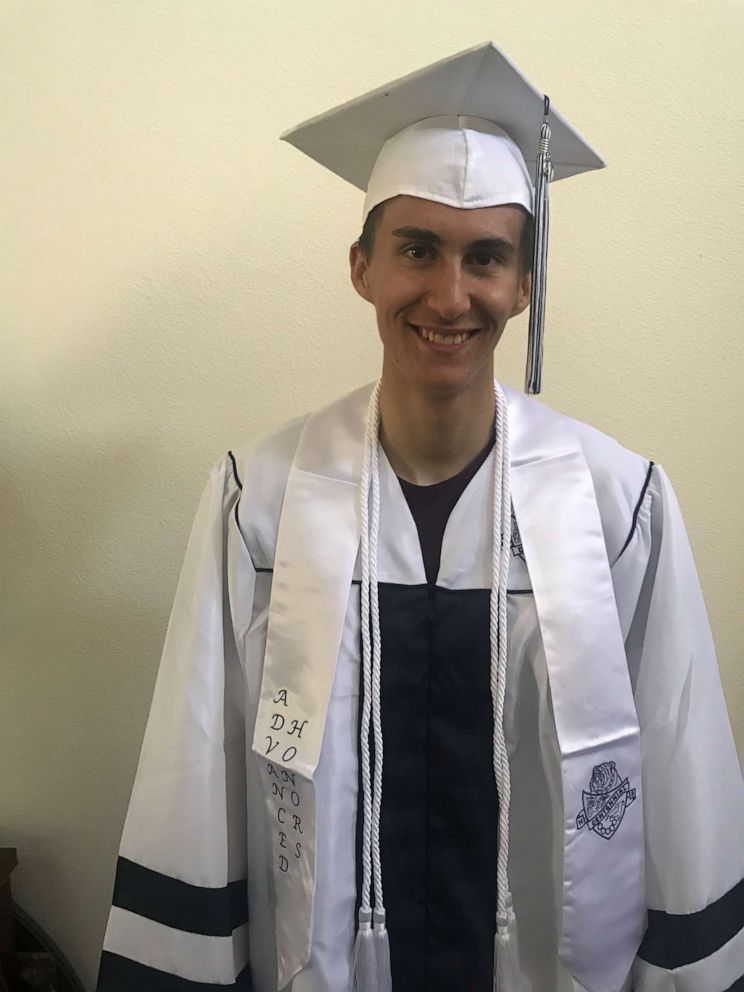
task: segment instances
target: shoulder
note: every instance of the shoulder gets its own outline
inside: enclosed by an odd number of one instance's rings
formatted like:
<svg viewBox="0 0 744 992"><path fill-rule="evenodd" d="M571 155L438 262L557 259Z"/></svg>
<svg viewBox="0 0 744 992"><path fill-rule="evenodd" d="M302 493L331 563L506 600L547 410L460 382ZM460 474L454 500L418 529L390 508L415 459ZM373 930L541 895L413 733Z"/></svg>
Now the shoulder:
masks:
<svg viewBox="0 0 744 992"><path fill-rule="evenodd" d="M228 454L236 482L245 495L259 496L265 491L272 493L278 489L283 491L292 460L309 414L305 414L283 424L270 434L256 442L251 442L232 448Z"/></svg>
<svg viewBox="0 0 744 992"><path fill-rule="evenodd" d="M648 458L625 447L618 440L590 425L551 408L536 399L508 390L509 403L525 413L530 430L537 432L549 432L552 426L559 426L577 441L585 459L592 479L610 563L614 563L629 543L637 522L639 510L646 496L652 475L653 463Z"/></svg>
<svg viewBox="0 0 744 992"><path fill-rule="evenodd" d="M228 466L239 495L236 517L244 540L256 568L272 568L279 517L290 468L309 413L289 421L267 436L255 443L247 443L233 448L227 453Z"/></svg>
<svg viewBox="0 0 744 992"><path fill-rule="evenodd" d="M317 469L347 476L352 470L350 466L338 460L334 437L348 431L350 424L362 423L371 386L367 385L347 394L316 410L287 422L269 435L256 443L238 446L228 453L228 467L233 477L233 484L240 492L237 517L240 522L241 532L257 568L272 568L279 520L290 470L295 460L301 440L307 430L315 440L314 451L321 453Z"/></svg>
<svg viewBox="0 0 744 992"><path fill-rule="evenodd" d="M646 497L652 477L654 463L648 458L625 447L612 437L581 421L566 416L566 421L579 440L591 474L604 531L610 564L617 560L628 545L637 523L639 511Z"/></svg>

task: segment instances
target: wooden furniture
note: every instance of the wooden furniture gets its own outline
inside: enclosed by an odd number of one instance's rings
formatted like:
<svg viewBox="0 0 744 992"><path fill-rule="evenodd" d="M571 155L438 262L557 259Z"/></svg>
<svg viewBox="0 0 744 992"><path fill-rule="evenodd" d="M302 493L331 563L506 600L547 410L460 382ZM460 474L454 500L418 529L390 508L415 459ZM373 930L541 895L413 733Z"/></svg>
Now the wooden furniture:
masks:
<svg viewBox="0 0 744 992"><path fill-rule="evenodd" d="M9 992L14 988L17 976L15 954L14 931L13 917L11 911L11 889L10 876L18 862L16 848L0 848L0 992Z"/></svg>

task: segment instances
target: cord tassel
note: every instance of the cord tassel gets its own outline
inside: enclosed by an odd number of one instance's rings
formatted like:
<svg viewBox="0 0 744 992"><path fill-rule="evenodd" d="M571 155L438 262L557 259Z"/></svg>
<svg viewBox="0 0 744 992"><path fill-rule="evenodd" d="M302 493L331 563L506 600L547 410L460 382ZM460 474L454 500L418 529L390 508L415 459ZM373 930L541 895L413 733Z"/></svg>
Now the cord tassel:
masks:
<svg viewBox="0 0 744 992"><path fill-rule="evenodd" d="M494 942L495 961L494 966L494 992L520 992L524 989L519 959L519 953L517 927L517 922L512 903L510 892L506 904L506 912L497 916L497 929Z"/></svg>
<svg viewBox="0 0 744 992"><path fill-rule="evenodd" d="M352 963L352 987L355 992L377 992L377 974L374 936L372 926L372 909L359 908L359 922L354 947Z"/></svg>
<svg viewBox="0 0 744 992"><path fill-rule="evenodd" d="M550 153L551 128L548 122L550 100L545 96L544 122L541 127L539 145L536 163L534 205L534 237L532 278L525 385L525 393L535 395L541 393L544 332L547 262L549 223L549 206L548 187L553 175Z"/></svg>
<svg viewBox="0 0 744 992"><path fill-rule="evenodd" d="M389 938L385 920L385 909L379 910L375 908L373 912L374 920L374 938L377 981L377 992L392 992L392 981L390 957Z"/></svg>

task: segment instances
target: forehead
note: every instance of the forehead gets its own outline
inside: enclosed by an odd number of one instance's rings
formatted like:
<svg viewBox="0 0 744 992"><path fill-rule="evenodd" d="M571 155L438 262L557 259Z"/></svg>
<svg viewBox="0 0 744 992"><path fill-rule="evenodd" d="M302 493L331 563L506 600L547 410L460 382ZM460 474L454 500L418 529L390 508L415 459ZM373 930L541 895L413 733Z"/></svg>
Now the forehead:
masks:
<svg viewBox="0 0 744 992"><path fill-rule="evenodd" d="M466 243L481 239L500 238L519 241L526 214L522 207L514 204L464 209L408 195L398 195L385 203L378 229L379 234L395 240L394 230L401 228L413 227L434 232L445 242Z"/></svg>

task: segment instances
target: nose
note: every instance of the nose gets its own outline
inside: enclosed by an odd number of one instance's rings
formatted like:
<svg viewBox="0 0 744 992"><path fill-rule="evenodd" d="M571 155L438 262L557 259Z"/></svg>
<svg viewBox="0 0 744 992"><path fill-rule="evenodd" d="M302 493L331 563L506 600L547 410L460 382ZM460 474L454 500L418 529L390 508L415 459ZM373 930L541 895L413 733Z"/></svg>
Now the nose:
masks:
<svg viewBox="0 0 744 992"><path fill-rule="evenodd" d="M463 272L461 267L456 261L433 268L430 274L430 282L427 288L426 299L427 306L444 322L454 322L470 310L470 296L467 277Z"/></svg>

